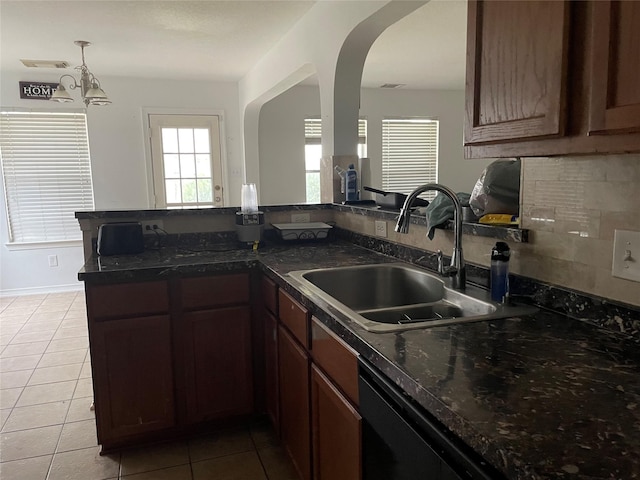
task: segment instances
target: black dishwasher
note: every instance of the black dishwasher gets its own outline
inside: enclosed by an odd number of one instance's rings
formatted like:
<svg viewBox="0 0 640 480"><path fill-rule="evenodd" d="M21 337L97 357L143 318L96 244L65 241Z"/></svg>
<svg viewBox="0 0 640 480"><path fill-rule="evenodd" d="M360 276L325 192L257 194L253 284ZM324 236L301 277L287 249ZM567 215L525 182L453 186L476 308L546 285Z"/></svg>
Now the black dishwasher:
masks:
<svg viewBox="0 0 640 480"><path fill-rule="evenodd" d="M363 480L498 480L506 478L490 466L478 455L449 433L425 412L420 410L403 392L370 364L359 358L359 382L360 412L363 419L362 433L363 437Z"/></svg>

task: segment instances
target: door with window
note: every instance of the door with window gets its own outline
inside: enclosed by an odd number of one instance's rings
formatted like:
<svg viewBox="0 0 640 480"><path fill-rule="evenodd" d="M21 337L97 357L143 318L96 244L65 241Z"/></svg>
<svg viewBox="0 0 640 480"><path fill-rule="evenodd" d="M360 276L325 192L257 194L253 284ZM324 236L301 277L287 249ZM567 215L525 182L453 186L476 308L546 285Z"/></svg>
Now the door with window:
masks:
<svg viewBox="0 0 640 480"><path fill-rule="evenodd" d="M216 115L165 115L149 114L149 122L151 133L151 142L153 181L156 208L188 208L224 206L224 192L220 134L220 117Z"/></svg>

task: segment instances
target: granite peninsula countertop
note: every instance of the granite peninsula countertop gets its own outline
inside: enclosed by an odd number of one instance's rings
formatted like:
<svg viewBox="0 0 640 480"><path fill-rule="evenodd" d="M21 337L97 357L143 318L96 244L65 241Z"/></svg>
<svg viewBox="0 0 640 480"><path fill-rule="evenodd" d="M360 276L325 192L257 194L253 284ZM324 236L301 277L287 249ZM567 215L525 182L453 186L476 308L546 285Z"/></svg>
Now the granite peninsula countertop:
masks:
<svg viewBox="0 0 640 480"><path fill-rule="evenodd" d="M306 244L276 245L256 252L220 246L215 249L164 249L136 255L90 259L79 273L80 280L91 282L119 282L168 278L174 275L223 272L254 267L260 268L363 356L381 370L419 404L510 479L640 479L640 351L637 340L569 317L544 310L530 316L384 334L367 332L327 305L295 288L286 280L289 271L335 266L399 261L346 242Z"/></svg>

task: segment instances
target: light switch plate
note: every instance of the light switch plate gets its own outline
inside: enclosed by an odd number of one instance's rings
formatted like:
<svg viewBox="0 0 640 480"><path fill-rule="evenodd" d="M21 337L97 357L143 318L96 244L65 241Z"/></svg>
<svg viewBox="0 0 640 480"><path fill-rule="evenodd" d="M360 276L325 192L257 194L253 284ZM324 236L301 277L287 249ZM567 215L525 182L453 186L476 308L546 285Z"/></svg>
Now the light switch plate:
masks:
<svg viewBox="0 0 640 480"><path fill-rule="evenodd" d="M615 230L614 235L614 242L612 276L635 281L640 283L640 232L621 230Z"/></svg>

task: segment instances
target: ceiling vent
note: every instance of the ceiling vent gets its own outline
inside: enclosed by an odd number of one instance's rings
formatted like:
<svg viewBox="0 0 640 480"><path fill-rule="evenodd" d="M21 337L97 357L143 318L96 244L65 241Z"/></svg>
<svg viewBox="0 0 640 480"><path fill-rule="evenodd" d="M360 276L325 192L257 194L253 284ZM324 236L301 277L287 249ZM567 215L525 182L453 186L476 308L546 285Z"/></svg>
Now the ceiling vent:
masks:
<svg viewBox="0 0 640 480"><path fill-rule="evenodd" d="M65 61L40 60L30 60L23 59L19 60L27 67L32 68L40 68L63 69L69 67L69 63Z"/></svg>
<svg viewBox="0 0 640 480"><path fill-rule="evenodd" d="M381 85L380 88L392 89L399 88L406 86L406 84L384 83L386 84Z"/></svg>

